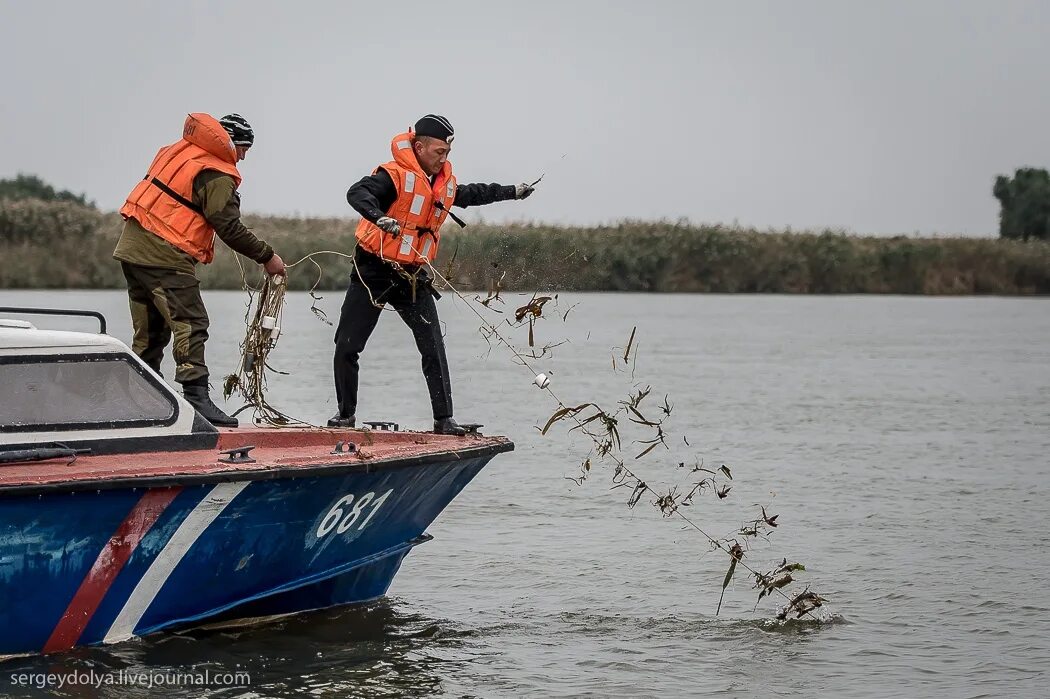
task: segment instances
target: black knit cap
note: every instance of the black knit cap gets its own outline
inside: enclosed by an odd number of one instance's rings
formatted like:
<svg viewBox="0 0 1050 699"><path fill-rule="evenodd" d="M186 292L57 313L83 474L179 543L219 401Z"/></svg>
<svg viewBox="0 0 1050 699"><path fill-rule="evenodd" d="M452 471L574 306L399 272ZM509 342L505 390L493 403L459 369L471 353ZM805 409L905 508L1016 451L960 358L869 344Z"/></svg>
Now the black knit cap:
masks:
<svg viewBox="0 0 1050 699"><path fill-rule="evenodd" d="M452 143L454 136L454 130L450 122L443 116L432 114L428 114L417 121L414 127L414 133L418 136L427 136L439 139L447 143Z"/></svg>
<svg viewBox="0 0 1050 699"><path fill-rule="evenodd" d="M233 143L238 146L252 146L254 142L254 133L251 127L245 119L238 114L234 113L222 117L219 121L220 125L227 131L230 136Z"/></svg>

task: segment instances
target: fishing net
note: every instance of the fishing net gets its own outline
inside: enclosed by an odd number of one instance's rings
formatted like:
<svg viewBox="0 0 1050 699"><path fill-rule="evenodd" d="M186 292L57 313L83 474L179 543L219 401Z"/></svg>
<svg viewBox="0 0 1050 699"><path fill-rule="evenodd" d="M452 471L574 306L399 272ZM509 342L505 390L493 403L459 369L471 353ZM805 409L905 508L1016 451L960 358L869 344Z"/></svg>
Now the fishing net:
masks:
<svg viewBox="0 0 1050 699"><path fill-rule="evenodd" d="M266 400L266 370L281 374L286 373L274 370L268 363L268 355L275 347L280 336L284 302L287 286L286 277L267 275L261 288L252 295L246 317L246 335L241 344L241 359L238 373L227 377L224 386L224 395L227 399L236 391L244 398L246 405L233 414L252 408L254 422L278 426L301 422L272 407Z"/></svg>

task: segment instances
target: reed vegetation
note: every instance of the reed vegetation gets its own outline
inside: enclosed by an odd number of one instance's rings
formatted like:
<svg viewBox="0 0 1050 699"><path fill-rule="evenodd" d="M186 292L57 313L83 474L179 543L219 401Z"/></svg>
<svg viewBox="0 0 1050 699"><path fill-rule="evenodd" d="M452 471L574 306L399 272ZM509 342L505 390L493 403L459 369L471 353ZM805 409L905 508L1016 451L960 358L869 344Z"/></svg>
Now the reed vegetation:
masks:
<svg viewBox="0 0 1050 699"><path fill-rule="evenodd" d="M937 238L857 236L837 231L788 232L664 221L624 221L608 226L574 227L527 223L507 225L474 224L461 231L451 224L445 227L437 268L461 289L486 290L498 283L508 291L521 290L861 294L989 294L1026 295L1050 293L1050 242L983 238ZM72 201L0 200L0 288L124 288L123 274L111 254L121 228L121 218ZM352 252L356 219L245 216L245 222L289 263L318 250ZM242 275L235 255L219 242L215 262L199 269L205 288L240 288ZM344 257L316 256L323 270L317 289L344 289L350 264ZM306 261L291 271L289 289L309 289L318 281L318 269ZM243 267L253 281L258 278L258 266L242 258Z"/></svg>

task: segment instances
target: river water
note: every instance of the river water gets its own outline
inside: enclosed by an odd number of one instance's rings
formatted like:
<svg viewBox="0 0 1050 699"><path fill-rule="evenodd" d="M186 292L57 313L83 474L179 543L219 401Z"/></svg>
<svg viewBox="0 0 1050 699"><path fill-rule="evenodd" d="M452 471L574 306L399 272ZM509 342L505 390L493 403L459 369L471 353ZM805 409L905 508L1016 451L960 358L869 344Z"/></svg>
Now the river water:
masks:
<svg viewBox="0 0 1050 699"><path fill-rule="evenodd" d="M1045 697L1050 691L1050 604L1047 600L1050 461L1050 305L1043 299L610 294L564 294L549 303L535 327L535 349L561 342L550 357L529 361L567 405L593 401L610 408L637 388L653 387L640 407L652 419L665 399L674 406L664 425L668 444L636 460L646 436L624 421L624 457L649 483L661 489L688 479L677 463L730 466L734 488L724 501L705 492L687 512L693 522L718 538L734 532L764 505L780 526L744 559L764 571L785 557L807 565L799 579L828 600L820 620L775 622L776 600L758 598L742 571L734 577L715 616L728 559L677 518L663 518L647 497L629 510L629 488L612 489L610 469L597 464L582 486L573 482L592 443L559 422L544 437L538 430L557 407L504 347L484 338L471 306L447 293L438 306L446 329L458 419L486 423L485 432L512 436L517 451L496 457L429 530L436 538L409 555L385 600L362 607L300 615L256 628L165 634L116 646L0 663L0 693L75 696L338 696ZM312 315L307 294L290 294L273 367L289 374L270 379L271 403L315 423L335 412L331 375L332 329ZM415 430L428 427L429 405L410 333L393 313L384 316L364 355L359 419L390 419ZM16 687L9 678L19 672L247 672L251 683L240 687ZM236 292L205 292L213 323L207 353L216 386L236 365L246 297ZM116 337L130 339L124 293L1 291L0 304L102 309ZM488 318L503 322L530 297L511 294ZM334 321L342 294L328 293L319 304ZM507 338L525 350L527 330L501 325ZM621 361L633 327L629 367Z"/></svg>

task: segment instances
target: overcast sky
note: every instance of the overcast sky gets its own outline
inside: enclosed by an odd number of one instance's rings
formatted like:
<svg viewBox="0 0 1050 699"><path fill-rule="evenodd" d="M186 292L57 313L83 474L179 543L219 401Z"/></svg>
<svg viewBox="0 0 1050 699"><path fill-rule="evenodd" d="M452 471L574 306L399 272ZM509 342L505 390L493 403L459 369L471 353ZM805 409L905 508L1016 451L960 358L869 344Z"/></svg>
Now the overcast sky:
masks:
<svg viewBox="0 0 1050 699"><path fill-rule="evenodd" d="M319 2L29 2L0 0L0 178L24 171L88 196L105 209L117 209L160 147L178 139L186 112L241 113L254 126L257 141L242 167L244 210L272 214L350 215L345 188L389 158L389 138L428 112L444 114L457 129L452 158L460 182L519 182L547 174L533 198L469 211L494 221L525 220L586 224L628 218L663 218L769 227L836 227L860 233L996 234L998 206L990 192L994 176L1025 165L1050 166L1050 3L979 0L700 2L573 2L565 1Z"/></svg>

